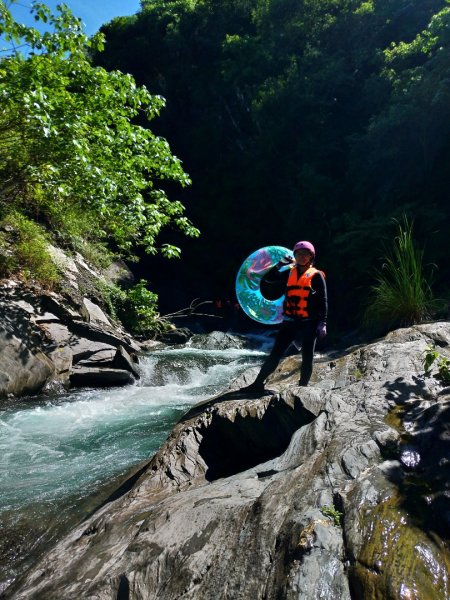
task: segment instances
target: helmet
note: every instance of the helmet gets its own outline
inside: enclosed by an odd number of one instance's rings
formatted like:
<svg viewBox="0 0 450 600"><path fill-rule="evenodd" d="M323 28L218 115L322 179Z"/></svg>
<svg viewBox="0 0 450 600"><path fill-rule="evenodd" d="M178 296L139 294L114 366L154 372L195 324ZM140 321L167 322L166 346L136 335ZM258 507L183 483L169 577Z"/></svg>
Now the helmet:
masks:
<svg viewBox="0 0 450 600"><path fill-rule="evenodd" d="M315 249L312 243L308 241L300 241L295 244L293 251L294 255L296 251L301 249L305 249L308 250L315 258Z"/></svg>

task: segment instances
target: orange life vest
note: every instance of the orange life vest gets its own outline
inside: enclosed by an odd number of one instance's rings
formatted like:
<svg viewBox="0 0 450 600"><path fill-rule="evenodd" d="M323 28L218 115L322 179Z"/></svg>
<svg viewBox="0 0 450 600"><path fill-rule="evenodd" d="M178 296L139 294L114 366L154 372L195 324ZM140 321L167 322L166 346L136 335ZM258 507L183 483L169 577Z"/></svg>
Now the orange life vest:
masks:
<svg viewBox="0 0 450 600"><path fill-rule="evenodd" d="M309 267L304 273L299 276L297 268L293 267L290 272L287 284L284 308L284 314L290 317L303 318L308 318L310 315L310 305L309 298L311 294L311 281L313 276L319 272L325 277L324 273L313 267Z"/></svg>

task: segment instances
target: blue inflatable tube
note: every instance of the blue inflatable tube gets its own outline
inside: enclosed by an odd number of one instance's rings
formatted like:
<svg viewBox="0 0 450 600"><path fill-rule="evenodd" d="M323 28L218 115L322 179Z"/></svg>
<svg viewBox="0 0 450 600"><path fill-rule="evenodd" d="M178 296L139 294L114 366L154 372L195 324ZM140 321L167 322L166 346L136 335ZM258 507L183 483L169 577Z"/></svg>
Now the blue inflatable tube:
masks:
<svg viewBox="0 0 450 600"><path fill-rule="evenodd" d="M263 324L275 324L280 323L283 319L282 311L283 307L284 295L274 300L269 300L264 297L261 292L261 282L265 274L279 262L284 256L293 254L290 250L284 247L278 246L267 246L252 253L243 263L237 275L236 282L236 294L239 304L247 315L254 320Z"/></svg>

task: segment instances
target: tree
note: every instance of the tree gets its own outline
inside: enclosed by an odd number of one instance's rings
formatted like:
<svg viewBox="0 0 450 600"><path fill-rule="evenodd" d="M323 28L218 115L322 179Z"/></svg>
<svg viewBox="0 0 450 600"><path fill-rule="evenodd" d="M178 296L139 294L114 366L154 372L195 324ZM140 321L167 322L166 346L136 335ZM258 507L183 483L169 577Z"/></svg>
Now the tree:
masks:
<svg viewBox="0 0 450 600"><path fill-rule="evenodd" d="M55 15L45 4L34 2L31 9L37 21L48 25L44 33L15 22L9 9L12 3L0 0L0 34L9 46L0 59L0 94L2 109L0 120L0 217L16 210L45 225L49 231L59 231L59 236L69 244L82 237L95 242L111 242L120 252L131 254L137 245L143 245L148 253L160 252L167 256L179 256L179 248L168 244L158 245L157 239L162 227L173 226L189 236L197 236L199 232L184 215L184 206L178 201L170 200L161 185L165 181L187 186L190 180L164 138L154 135L145 124L159 114L165 103L163 97L151 95L144 86L137 86L131 75L92 66L89 53L103 50L103 34L98 34L89 39L84 33L80 22L65 5L59 5Z"/></svg>

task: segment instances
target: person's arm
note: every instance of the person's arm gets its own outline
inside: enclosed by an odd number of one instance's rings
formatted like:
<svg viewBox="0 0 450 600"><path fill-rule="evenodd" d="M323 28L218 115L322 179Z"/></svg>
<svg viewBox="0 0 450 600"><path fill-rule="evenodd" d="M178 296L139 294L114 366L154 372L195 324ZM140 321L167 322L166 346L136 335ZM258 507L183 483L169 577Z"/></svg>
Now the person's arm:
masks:
<svg viewBox="0 0 450 600"><path fill-rule="evenodd" d="M318 272L312 277L311 285L314 291L315 295L315 305L317 313L317 317L322 324L326 326L328 309L327 288L325 279L322 273Z"/></svg>
<svg viewBox="0 0 450 600"><path fill-rule="evenodd" d="M286 283L288 276L289 272L288 270L280 271L278 265L275 265L263 276L262 281L268 284L278 284L282 282Z"/></svg>

